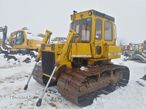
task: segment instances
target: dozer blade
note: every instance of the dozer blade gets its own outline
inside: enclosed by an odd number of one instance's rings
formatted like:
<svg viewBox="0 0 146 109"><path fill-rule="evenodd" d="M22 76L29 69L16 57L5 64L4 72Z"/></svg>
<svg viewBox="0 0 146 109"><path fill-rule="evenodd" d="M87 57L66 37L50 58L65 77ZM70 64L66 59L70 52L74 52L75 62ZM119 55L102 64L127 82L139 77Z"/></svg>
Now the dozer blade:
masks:
<svg viewBox="0 0 146 109"><path fill-rule="evenodd" d="M124 66L112 65L103 65L105 66L95 67L89 67L88 70L84 71L82 71L78 69L73 69L72 71L68 71L68 72L61 75L57 83L57 86L58 90L61 94L64 97L68 100L80 106L86 106L92 103L95 97L106 92L106 94L107 94L115 90L116 88L116 86L126 86L129 80L129 70L128 68Z"/></svg>
<svg viewBox="0 0 146 109"><path fill-rule="evenodd" d="M33 77L36 81L42 85L45 85L42 78L43 76L42 68L41 63L39 63L34 66L35 68L33 70Z"/></svg>
<svg viewBox="0 0 146 109"><path fill-rule="evenodd" d="M45 86L49 78L49 75L47 75L44 73L43 72L41 63L37 63L39 64L36 64L34 69L33 72L33 78L40 84ZM56 85L56 80L54 79L53 78L49 86L53 86Z"/></svg>

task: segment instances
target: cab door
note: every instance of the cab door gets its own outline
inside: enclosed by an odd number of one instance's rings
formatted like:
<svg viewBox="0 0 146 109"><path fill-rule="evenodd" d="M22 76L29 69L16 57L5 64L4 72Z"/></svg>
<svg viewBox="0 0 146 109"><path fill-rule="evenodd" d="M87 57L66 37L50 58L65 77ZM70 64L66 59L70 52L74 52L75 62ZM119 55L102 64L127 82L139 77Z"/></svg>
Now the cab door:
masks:
<svg viewBox="0 0 146 109"><path fill-rule="evenodd" d="M111 22L107 20L105 20L104 23L104 45L114 45L115 41L114 36L115 32L114 34L114 26L113 22Z"/></svg>
<svg viewBox="0 0 146 109"><path fill-rule="evenodd" d="M104 40L103 45L104 49L103 47L104 52L103 56L106 58L114 58L118 56L119 58L118 53L120 52L120 48L116 46L115 45L115 40L116 42L115 37L115 26L113 22L106 20L104 20L104 26L103 28L104 30L103 29L104 33L103 37L104 35L103 40Z"/></svg>
<svg viewBox="0 0 146 109"><path fill-rule="evenodd" d="M91 48L90 44L91 38L91 34L92 28L91 30L92 22L92 18L84 18L86 19L82 19L74 22L74 25L71 27L74 27L74 30L78 33L78 37L76 37L72 43L72 50L71 48L72 52L70 53L72 53L72 57L83 58L91 58L92 54L91 56Z"/></svg>
<svg viewBox="0 0 146 109"><path fill-rule="evenodd" d="M103 45L102 47L103 43L103 30L102 32L103 28L103 23L102 18L96 18L95 21L95 36L94 34L95 38L95 49L94 47L95 51L95 57L98 58L102 57L103 49Z"/></svg>

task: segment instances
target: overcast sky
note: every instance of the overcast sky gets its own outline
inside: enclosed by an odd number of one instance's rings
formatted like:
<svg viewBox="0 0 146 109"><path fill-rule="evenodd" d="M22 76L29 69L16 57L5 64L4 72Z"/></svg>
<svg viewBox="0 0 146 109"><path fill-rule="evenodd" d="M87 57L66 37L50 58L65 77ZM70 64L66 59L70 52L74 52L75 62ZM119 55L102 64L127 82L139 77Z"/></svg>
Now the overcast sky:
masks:
<svg viewBox="0 0 146 109"><path fill-rule="evenodd" d="M8 29L9 33L17 29L21 28L25 26L29 27L32 32L37 33L44 32L46 28L52 31L53 33L52 37L61 36L67 36L69 28L70 22L70 13L71 15L73 10L79 11L77 12L86 10L93 9L97 10L115 17L116 20L117 30L118 37L128 42L141 42L145 39L146 41L146 0L0 0L0 26L7 25L8 25Z"/></svg>

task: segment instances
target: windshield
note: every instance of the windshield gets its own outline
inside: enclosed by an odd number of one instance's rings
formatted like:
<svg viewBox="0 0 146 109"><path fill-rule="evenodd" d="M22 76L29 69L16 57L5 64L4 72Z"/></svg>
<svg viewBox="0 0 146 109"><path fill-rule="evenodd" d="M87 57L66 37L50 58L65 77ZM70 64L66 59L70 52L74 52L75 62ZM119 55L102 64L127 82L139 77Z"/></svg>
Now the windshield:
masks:
<svg viewBox="0 0 146 109"><path fill-rule="evenodd" d="M22 44L24 41L24 35L22 31L21 32L17 32L16 35L15 39L13 40L15 40L15 44L18 45Z"/></svg>
<svg viewBox="0 0 146 109"><path fill-rule="evenodd" d="M72 22L71 25L71 29L75 30L79 35L79 37L78 41L82 41L89 42L90 41L91 29L92 19L90 18L86 18L88 19L77 20Z"/></svg>

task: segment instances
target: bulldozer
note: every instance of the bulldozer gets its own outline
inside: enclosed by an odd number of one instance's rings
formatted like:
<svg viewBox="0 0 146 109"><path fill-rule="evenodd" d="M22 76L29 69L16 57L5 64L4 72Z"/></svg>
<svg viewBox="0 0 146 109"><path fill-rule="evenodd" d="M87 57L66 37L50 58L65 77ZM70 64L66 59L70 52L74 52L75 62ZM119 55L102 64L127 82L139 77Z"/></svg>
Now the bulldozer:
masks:
<svg viewBox="0 0 146 109"><path fill-rule="evenodd" d="M111 62L112 59L120 58L121 54L121 47L116 45L116 33L115 18L109 15L99 12L95 10L89 10L81 12L74 11L71 17L72 22L71 23L70 30L68 34L66 42L59 44L42 44L40 52L38 58L37 63L34 68L32 72L33 78L42 85L46 85L44 91L38 101L36 105L39 106L41 105L42 99L48 87L56 85L59 92L64 98L79 106L86 106L92 103L95 97L96 97L103 92L110 92L114 91L117 87L122 87L127 85L129 80L130 72L128 67L120 65L117 65Z"/></svg>

